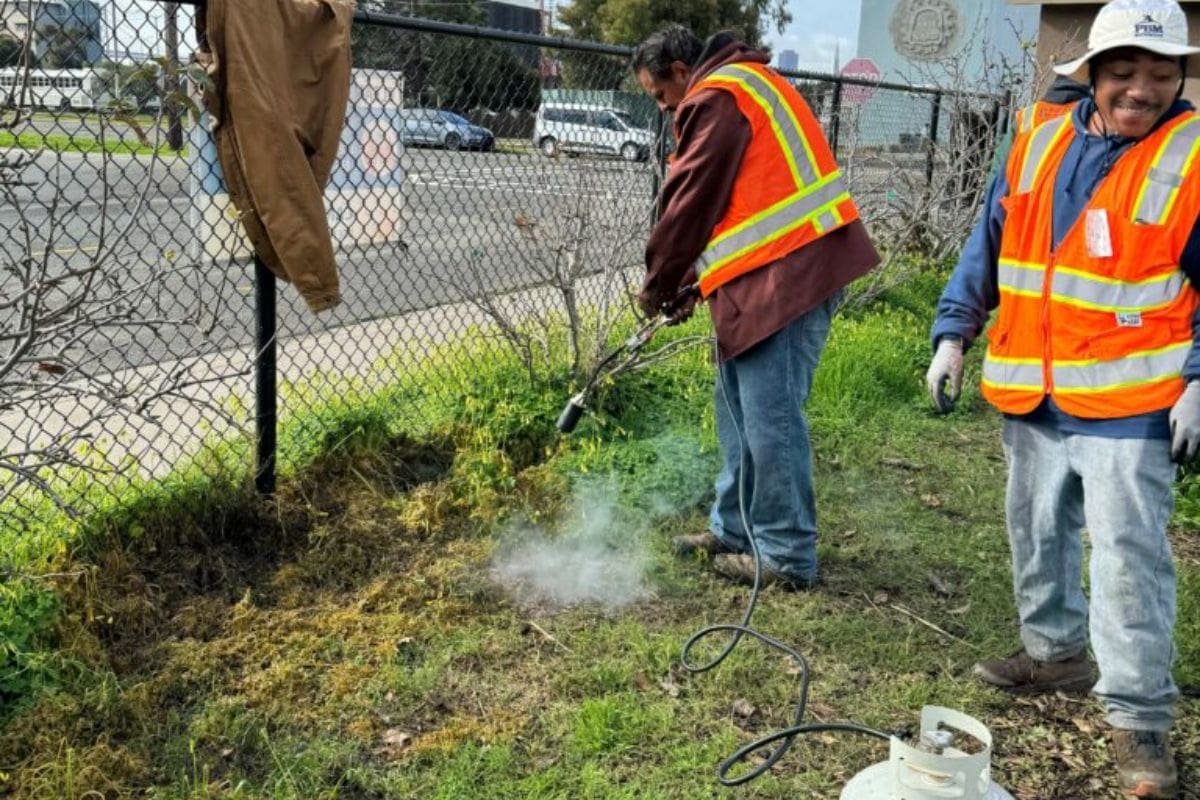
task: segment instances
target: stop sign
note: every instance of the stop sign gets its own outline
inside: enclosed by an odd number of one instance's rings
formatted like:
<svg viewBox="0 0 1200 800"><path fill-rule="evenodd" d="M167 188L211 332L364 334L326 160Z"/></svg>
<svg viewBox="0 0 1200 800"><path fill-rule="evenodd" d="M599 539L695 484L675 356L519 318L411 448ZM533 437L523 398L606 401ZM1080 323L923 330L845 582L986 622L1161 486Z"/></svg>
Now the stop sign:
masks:
<svg viewBox="0 0 1200 800"><path fill-rule="evenodd" d="M882 77L881 72L876 64L869 58L856 57L847 62L841 69L840 74L845 77L872 81L878 83ZM847 83L843 85L842 97L845 102L853 104L860 104L865 102L873 95L876 90L874 86Z"/></svg>

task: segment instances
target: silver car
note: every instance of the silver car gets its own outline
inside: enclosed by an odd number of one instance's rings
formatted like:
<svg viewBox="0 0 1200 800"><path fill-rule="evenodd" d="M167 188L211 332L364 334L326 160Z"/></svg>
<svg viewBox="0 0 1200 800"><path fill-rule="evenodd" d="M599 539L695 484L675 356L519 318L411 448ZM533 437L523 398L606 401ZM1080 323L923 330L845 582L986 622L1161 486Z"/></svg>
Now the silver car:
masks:
<svg viewBox="0 0 1200 800"><path fill-rule="evenodd" d="M491 130L473 124L456 113L439 109L411 108L400 111L404 124L402 137L405 145L425 145L445 148L449 150L471 149L489 151L494 147L495 137Z"/></svg>

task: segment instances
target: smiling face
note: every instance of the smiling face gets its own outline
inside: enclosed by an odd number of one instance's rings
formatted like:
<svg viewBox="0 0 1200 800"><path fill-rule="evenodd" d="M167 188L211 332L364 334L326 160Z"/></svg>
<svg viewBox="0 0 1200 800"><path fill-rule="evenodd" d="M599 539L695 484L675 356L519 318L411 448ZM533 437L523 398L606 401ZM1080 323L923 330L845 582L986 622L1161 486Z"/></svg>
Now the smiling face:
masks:
<svg viewBox="0 0 1200 800"><path fill-rule="evenodd" d="M1177 58L1158 55L1145 50L1134 48L1123 48L1097 58L1094 71L1094 94L1100 120L1093 117L1092 124L1097 131L1135 139L1143 138L1172 104L1178 93L1183 76L1182 68Z"/></svg>
<svg viewBox="0 0 1200 800"><path fill-rule="evenodd" d="M661 78L654 76L649 70L644 68L639 70L637 76L644 90L656 103L662 111L674 111L685 95L692 71L688 65L679 61L675 61L671 65L668 75Z"/></svg>

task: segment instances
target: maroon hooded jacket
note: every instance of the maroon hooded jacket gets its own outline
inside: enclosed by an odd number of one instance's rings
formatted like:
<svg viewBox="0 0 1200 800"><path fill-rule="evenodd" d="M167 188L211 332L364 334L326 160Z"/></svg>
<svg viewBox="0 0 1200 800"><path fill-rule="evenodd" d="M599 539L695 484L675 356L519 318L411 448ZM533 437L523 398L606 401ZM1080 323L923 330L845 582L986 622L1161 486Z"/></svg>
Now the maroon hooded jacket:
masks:
<svg viewBox="0 0 1200 800"><path fill-rule="evenodd" d="M716 89L705 89L688 97L676 110L677 150L662 191L661 216L651 233L645 252L647 273L642 292L663 302L671 299L685 284L696 281L693 265L707 245L712 231L724 215L741 162L752 135L750 126L729 93ZM751 271L719 287L708 299L722 361L739 355L780 330L877 265L879 257L861 221L854 221L771 263ZM692 77L689 87L717 68L736 62L768 63L768 56L739 42L724 44L714 38L707 46Z"/></svg>

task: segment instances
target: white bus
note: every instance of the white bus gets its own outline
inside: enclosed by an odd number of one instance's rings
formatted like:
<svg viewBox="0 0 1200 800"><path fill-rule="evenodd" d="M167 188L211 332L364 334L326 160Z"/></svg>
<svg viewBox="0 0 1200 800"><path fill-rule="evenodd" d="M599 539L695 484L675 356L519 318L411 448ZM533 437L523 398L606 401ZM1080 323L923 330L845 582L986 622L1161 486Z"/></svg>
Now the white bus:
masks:
<svg viewBox="0 0 1200 800"><path fill-rule="evenodd" d="M12 106L19 104L24 108L38 108L60 110L94 110L106 107L111 99L105 75L94 69L30 69L2 68L0 72L0 103Z"/></svg>

